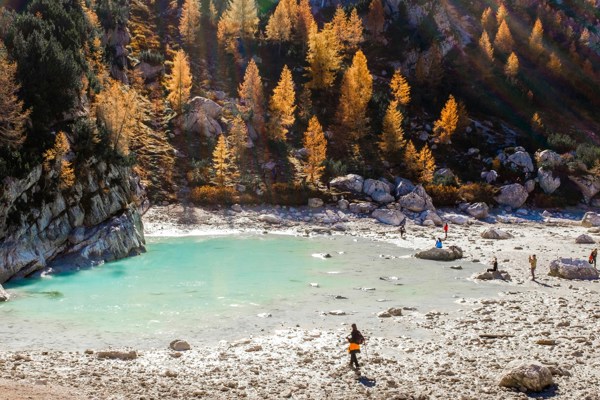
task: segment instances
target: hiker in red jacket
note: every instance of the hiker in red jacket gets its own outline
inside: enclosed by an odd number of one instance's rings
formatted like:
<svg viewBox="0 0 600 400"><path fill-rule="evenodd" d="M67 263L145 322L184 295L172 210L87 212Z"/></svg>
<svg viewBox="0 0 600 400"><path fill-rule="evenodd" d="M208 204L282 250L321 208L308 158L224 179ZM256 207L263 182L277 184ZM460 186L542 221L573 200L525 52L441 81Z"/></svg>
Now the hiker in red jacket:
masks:
<svg viewBox="0 0 600 400"><path fill-rule="evenodd" d="M448 229L448 225L449 224L445 223L443 229L445 234L444 239L445 240L447 239Z"/></svg>

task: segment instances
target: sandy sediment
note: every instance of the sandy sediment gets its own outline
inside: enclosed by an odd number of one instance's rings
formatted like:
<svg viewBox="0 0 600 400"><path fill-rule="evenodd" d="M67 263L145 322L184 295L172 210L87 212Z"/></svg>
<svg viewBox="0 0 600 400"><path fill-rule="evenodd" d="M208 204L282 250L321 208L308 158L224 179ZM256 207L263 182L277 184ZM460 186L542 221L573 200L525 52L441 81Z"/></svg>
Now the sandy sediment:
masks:
<svg viewBox="0 0 600 400"><path fill-rule="evenodd" d="M464 226L451 224L447 243L461 246L465 255L463 263L479 260L484 263L497 256L500 268L512 276L511 282L498 282L498 289L485 299L457 299L457 312L450 315L432 310L404 310L402 316L381 319L381 324L392 325L394 335L381 336L379 326L359 327L370 340L360 355L362 380L349 367L344 338L350 331L346 324L335 330L313 330L300 326L287 326L278 331L209 346L190 342L192 350L178 352L165 348L138 352L136 359L128 360L98 358L98 349L82 352L0 351L0 399L40 398L37 393L47 393L47 398L114 399L182 399L197 398L220 399L248 398L341 399L526 399L528 395L498 387L498 381L503 368L513 359L534 360L550 367L556 386L540 394L531 394L532 398L600 399L600 337L600 284L596 281L569 281L547 276L549 262L559 256L585 258L591 249L590 245L574 244L578 234L587 233L598 240L597 233L581 226L571 214L557 214L553 217L533 222L510 216L498 218L508 223L471 221ZM337 223L321 223L332 216L322 210L257 208L235 212L228 209L210 210L172 206L151 209L145 217L146 231L152 235L196 234L226 232L277 232L306 235L331 233L377 238L415 249L431 247L436 236L442 236L441 228L424 227L408 222L408 238L400 240L397 228L383 225L370 218L336 211ZM510 232L514 237L506 240L483 240L479 233L490 226ZM534 252L538 257L537 282L531 281L527 257ZM275 223L260 222L260 215L275 214ZM412 337L407 333L416 329L428 332L423 337Z"/></svg>

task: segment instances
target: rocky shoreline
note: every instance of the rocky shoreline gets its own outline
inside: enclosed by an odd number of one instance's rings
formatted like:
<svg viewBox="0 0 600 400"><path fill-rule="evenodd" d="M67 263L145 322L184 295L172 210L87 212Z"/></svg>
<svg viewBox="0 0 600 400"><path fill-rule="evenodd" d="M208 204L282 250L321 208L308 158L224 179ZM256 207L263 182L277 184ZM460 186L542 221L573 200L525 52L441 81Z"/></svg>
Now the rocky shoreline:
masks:
<svg viewBox="0 0 600 400"><path fill-rule="evenodd" d="M600 327L600 301L598 280L568 280L548 275L551 261L560 257L585 258L594 245L575 242L584 233L597 242L599 233L596 227L582 226L581 215L585 210L555 213L527 210L527 215L492 211L488 219L481 221L452 210L437 210L441 219L454 215L464 216L465 224L451 223L447 244L461 247L464 258L447 264L451 268L497 256L501 269L510 273L511 281L498 281L498 289L485 299L456 298L458 313L450 315L434 310L402 310L401 315L380 318L381 324L393 324L397 335L380 336L378 326L360 327L369 340L361 356L363 380L357 381L355 372L347 367L348 358L343 340L351 322L340 316L341 328L322 331L300 326L285 326L276 331L210 346L190 342L191 350L156 349L147 351L120 349L107 359L105 349L91 349L85 352L49 351L0 351L0 398L17 384L21 388L13 399L49 397L35 394L65 392L64 398L107 399L137 398L144 399L234 398L431 399L446 398L467 399L511 399L528 398L599 399L600 357L596 350L600 342L596 333ZM441 227L423 225L421 221L410 218L406 224L407 236L401 240L397 226L384 224L371 217L332 207L236 207L211 210L178 205L151 208L144 217L145 234L166 236L247 232L275 232L300 235L344 234L389 241L416 251L432 247L434 238L441 235ZM508 364L516 360L536 362L548 368L554 384L540 393L526 393L498 386ZM527 255L538 254L537 282L530 281ZM481 235L490 229L508 233L505 239L486 239ZM414 337L407 333L415 328L428 333L422 337Z"/></svg>

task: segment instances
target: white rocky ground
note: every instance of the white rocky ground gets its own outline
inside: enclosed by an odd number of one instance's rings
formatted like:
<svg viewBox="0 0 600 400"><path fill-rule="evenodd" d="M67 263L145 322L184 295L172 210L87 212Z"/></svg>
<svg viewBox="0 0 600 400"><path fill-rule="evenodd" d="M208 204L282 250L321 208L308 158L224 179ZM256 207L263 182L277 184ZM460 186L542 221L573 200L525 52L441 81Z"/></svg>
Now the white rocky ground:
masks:
<svg viewBox="0 0 600 400"><path fill-rule="evenodd" d="M451 224L447 244L459 245L464 251L467 262L478 259L484 262L497 255L500 269L510 272L513 281L498 283L498 291L486 299L459 299L463 307L456 317L430 310L406 311L403 316L382 319L381 324L395 324L397 335L381 337L377 326L361 327L369 342L360 356L363 379L357 382L355 372L348 368L343 338L350 332L347 325L333 331L318 331L292 326L257 337L206 347L201 343L191 343L192 350L177 352L166 348L139 352L134 360L99 359L99 348L85 352L14 352L4 349L0 352L0 399L76 399L183 399L196 398L219 399L251 398L338 399L509 399L528 398L526 394L498 387L503 367L517 359L537 361L551 368L556 386L542 393L528 394L533 398L600 399L600 336L600 284L596 281L569 281L547 276L549 262L558 257L585 258L593 245L575 243L575 238L586 232L597 242L599 235L595 228L586 228L567 214L557 214L557 218L546 218L544 222L525 222L512 216L498 216L493 226L511 233L513 238L502 240L481 239L480 233L491 224L474 220L463 226ZM330 232L379 238L417 249L431 247L434 237L440 236L441 228L407 224L408 239L399 239L397 228L383 225L370 218L319 209L245 208L240 212L228 210L208 210L175 206L151 209L145 217L145 228L149 234L167 235L230 231L275 231L305 234ZM531 252L538 255L538 282L530 281L527 257ZM404 333L417 328L429 332L421 338L409 337ZM268 223L258 220L264 214L274 215ZM333 212L338 225L320 223L325 219L331 223Z"/></svg>

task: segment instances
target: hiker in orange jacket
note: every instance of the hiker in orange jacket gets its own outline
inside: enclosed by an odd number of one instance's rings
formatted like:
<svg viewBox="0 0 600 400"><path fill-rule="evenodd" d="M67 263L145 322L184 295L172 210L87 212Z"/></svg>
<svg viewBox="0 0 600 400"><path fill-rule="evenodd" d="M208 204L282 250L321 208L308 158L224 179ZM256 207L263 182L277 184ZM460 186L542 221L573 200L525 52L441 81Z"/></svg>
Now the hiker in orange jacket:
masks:
<svg viewBox="0 0 600 400"><path fill-rule="evenodd" d="M365 342L363 335L358 330L356 324L352 324L352 331L350 335L348 335L347 340L350 344L349 345L348 351L350 354L350 367L354 365L356 369L360 368L357 358L356 354L360 352L360 345Z"/></svg>

